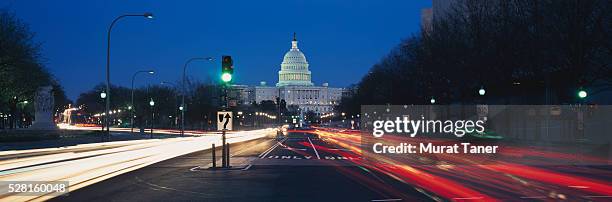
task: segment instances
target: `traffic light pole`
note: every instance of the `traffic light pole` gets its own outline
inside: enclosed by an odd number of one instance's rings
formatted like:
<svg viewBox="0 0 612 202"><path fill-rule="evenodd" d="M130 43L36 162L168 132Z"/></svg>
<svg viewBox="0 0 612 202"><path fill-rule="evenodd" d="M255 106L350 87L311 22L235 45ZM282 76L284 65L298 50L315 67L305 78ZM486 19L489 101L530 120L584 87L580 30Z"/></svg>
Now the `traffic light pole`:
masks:
<svg viewBox="0 0 612 202"><path fill-rule="evenodd" d="M222 110L225 111L229 110L228 96L228 92L227 90L228 86L232 79L233 69L233 62L230 56L222 56L222 72L221 79L223 83L222 87L223 92L222 93L223 99ZM226 129L222 129L222 168L229 168L230 166L229 160L230 156L229 144L226 141Z"/></svg>
<svg viewBox="0 0 612 202"><path fill-rule="evenodd" d="M224 129L222 132L222 168L227 168L230 166L226 163L229 156L229 155L226 151L226 132Z"/></svg>
<svg viewBox="0 0 612 202"><path fill-rule="evenodd" d="M226 129L222 130L222 167L224 168L228 168L230 167L229 162L229 148L227 144L226 143ZM227 86L225 85L223 85L223 101L224 105L222 107L224 111L229 109L227 95Z"/></svg>

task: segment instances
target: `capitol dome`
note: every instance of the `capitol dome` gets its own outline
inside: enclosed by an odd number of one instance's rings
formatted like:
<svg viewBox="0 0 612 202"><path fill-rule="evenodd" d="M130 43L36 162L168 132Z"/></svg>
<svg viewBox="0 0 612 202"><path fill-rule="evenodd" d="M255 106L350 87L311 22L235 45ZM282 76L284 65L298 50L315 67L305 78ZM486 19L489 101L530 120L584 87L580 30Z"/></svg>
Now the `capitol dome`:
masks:
<svg viewBox="0 0 612 202"><path fill-rule="evenodd" d="M309 65L304 54L300 51L297 44L298 42L294 32L294 37L292 41L292 46L290 50L286 53L281 64L281 69L279 72L279 80L276 86L290 86L288 85L297 86L312 86L313 84L311 81L311 73L308 69Z"/></svg>

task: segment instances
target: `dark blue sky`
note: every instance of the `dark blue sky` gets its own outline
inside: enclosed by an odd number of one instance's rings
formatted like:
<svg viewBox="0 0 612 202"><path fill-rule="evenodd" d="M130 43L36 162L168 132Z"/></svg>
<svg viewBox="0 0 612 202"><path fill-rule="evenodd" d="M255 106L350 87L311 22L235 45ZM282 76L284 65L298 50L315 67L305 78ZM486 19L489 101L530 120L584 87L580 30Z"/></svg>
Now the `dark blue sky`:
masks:
<svg viewBox="0 0 612 202"><path fill-rule="evenodd" d="M293 31L297 33L300 48L307 56L316 86L326 81L335 87L343 87L358 82L367 70L402 40L419 31L420 9L431 6L431 1L385 0L357 0L335 1L331 0L225 1L159 1L125 0L50 1L46 0L5 0L0 3L0 8L12 11L36 33L35 40L43 45L42 53L47 67L60 80L70 99L76 99L79 94L104 81L104 72L106 53L106 30L114 17L126 13L140 13L149 11L155 14L155 19L129 18L120 21L113 30L111 61L111 83L129 87L133 71L152 68L158 72L154 77L140 75L135 82L139 86L167 81L177 82L180 78L182 66L188 58L196 56L212 56L218 59L215 63L195 62L188 68L188 74L201 80L216 77L220 67L220 55L231 55L234 59L236 83L253 85L263 80L274 86L277 80L277 75L284 53L289 50Z"/></svg>

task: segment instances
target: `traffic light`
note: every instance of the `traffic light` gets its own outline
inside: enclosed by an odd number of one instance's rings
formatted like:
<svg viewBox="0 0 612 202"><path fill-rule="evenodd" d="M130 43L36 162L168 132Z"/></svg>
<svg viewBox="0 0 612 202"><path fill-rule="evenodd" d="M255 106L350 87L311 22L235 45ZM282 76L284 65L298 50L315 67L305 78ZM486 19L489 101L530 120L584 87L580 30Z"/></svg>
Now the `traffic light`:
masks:
<svg viewBox="0 0 612 202"><path fill-rule="evenodd" d="M580 89L577 93L577 96L581 99L583 99L587 97L588 95L587 91L581 89L581 91Z"/></svg>
<svg viewBox="0 0 612 202"><path fill-rule="evenodd" d="M221 79L224 83L228 83L232 80L233 70L233 61L231 57L232 56L222 56L222 70Z"/></svg>

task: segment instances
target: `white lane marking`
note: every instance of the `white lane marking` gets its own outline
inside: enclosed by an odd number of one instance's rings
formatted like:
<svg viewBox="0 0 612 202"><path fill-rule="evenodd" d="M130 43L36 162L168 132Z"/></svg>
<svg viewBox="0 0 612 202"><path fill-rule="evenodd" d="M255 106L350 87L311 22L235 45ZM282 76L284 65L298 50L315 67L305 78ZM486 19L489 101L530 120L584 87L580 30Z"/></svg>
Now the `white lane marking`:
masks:
<svg viewBox="0 0 612 202"><path fill-rule="evenodd" d="M307 149L303 148L297 148L287 147L289 148L284 148L282 149L289 150L299 150L304 151Z"/></svg>
<svg viewBox="0 0 612 202"><path fill-rule="evenodd" d="M205 193L195 192L185 190L181 190L169 187L167 187L151 183L143 180L138 177L135 177L136 179L137 180L143 183L144 183L152 188L155 190L161 189L175 191L183 192L187 193L196 194L200 195L209 196L209 195ZM158 188L156 189L153 188Z"/></svg>
<svg viewBox="0 0 612 202"><path fill-rule="evenodd" d="M273 146L269 148L269 149L265 151L261 154L260 155L260 159L262 159L272 151L280 145L286 140L288 139L286 138L284 138L284 139L279 142L278 142Z"/></svg>
<svg viewBox="0 0 612 202"><path fill-rule="evenodd" d="M234 154L231 154L230 157L231 157L242 154L243 153L252 149L257 148L257 146L268 142L269 141L266 141L259 143L251 147L249 147L245 149L241 150L238 152Z"/></svg>
<svg viewBox="0 0 612 202"><path fill-rule="evenodd" d="M259 157L263 158L263 156L269 152L271 150L277 146L278 146L279 142L275 143L274 145L267 149L259 155Z"/></svg>
<svg viewBox="0 0 612 202"><path fill-rule="evenodd" d="M252 165L250 163L248 166L241 170L245 171L249 169Z"/></svg>
<svg viewBox="0 0 612 202"><path fill-rule="evenodd" d="M307 138L311 145L314 150L315 153L318 159L321 159L318 153L318 152L314 146L314 145L308 136Z"/></svg>
<svg viewBox="0 0 612 202"><path fill-rule="evenodd" d="M376 199L374 200L370 200L374 202L383 201L402 201L402 199Z"/></svg>
<svg viewBox="0 0 612 202"><path fill-rule="evenodd" d="M200 168L201 167L197 166L192 168L189 170L193 172L198 171L196 170Z"/></svg>
<svg viewBox="0 0 612 202"><path fill-rule="evenodd" d="M279 145L278 142L272 146L265 151L261 154L260 153L260 158L264 158L269 152L270 154L270 151L274 149Z"/></svg>

